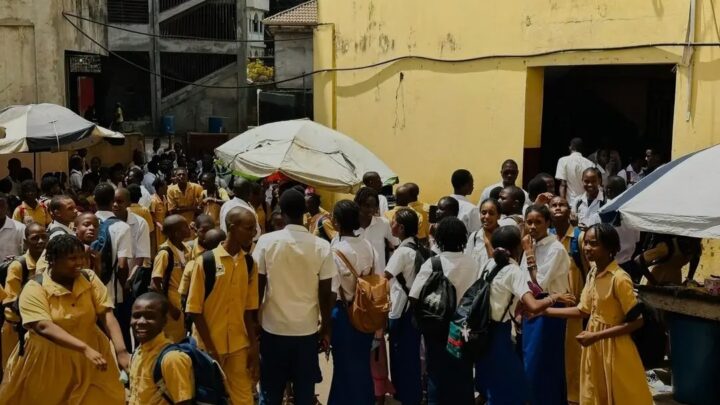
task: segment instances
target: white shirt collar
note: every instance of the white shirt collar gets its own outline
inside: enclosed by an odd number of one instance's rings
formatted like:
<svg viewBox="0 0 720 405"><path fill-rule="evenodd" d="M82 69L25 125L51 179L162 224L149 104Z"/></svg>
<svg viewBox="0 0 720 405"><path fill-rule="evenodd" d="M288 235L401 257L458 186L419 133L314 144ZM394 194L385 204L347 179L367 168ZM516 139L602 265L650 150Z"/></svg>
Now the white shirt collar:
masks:
<svg viewBox="0 0 720 405"><path fill-rule="evenodd" d="M598 193L598 194L594 200L593 199L593 203L597 201L601 201L605 199L604 196L604 194L601 189ZM584 192L582 196L582 200L587 206L589 198L588 197L587 192Z"/></svg>
<svg viewBox="0 0 720 405"><path fill-rule="evenodd" d="M50 224L49 229L60 228L66 231L71 234L74 234L74 230L73 232L72 229L65 225L55 220Z"/></svg>
<svg viewBox="0 0 720 405"><path fill-rule="evenodd" d="M303 225L287 224L284 229L291 231L302 232L309 233L309 232Z"/></svg>
<svg viewBox="0 0 720 405"><path fill-rule="evenodd" d="M10 229L14 228L13 219L9 217L6 216L5 221L0 229Z"/></svg>
<svg viewBox="0 0 720 405"><path fill-rule="evenodd" d="M451 198L452 197L459 201L464 201L469 202L469 200L464 196L455 194L451 194Z"/></svg>
<svg viewBox="0 0 720 405"><path fill-rule="evenodd" d="M553 241L557 239L557 236L552 234L548 233L548 235L542 239L538 241L536 241L537 246L544 246L549 244L553 242Z"/></svg>
<svg viewBox="0 0 720 405"><path fill-rule="evenodd" d="M572 152L571 151L570 156L578 156L583 157L582 153L578 152Z"/></svg>

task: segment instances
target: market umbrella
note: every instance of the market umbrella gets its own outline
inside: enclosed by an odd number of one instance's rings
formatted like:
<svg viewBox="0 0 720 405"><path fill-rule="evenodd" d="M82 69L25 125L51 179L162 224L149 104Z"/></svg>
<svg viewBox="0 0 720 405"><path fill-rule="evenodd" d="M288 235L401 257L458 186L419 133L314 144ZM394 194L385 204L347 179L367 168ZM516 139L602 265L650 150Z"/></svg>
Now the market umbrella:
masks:
<svg viewBox="0 0 720 405"><path fill-rule="evenodd" d="M603 222L614 222L619 214L623 222L638 230L665 234L680 235L699 238L720 238L720 189L717 182L720 177L720 144L709 148L695 152L672 161L660 167L601 209L600 215Z"/></svg>
<svg viewBox="0 0 720 405"><path fill-rule="evenodd" d="M304 119L276 122L254 128L241 134L215 149L218 160L227 165L235 174L253 178L263 178L279 172L294 180L320 188L340 192L354 192L362 183L362 175L369 171L377 172L385 184L394 184L397 180L397 175L388 168L380 159L359 143L344 134L309 120Z"/></svg>
<svg viewBox="0 0 720 405"><path fill-rule="evenodd" d="M11 106L0 110L0 154L8 154L22 152L69 151L94 145L104 139L123 140L124 136L120 133L108 130L86 120L65 107L53 104L32 104L28 105Z"/></svg>

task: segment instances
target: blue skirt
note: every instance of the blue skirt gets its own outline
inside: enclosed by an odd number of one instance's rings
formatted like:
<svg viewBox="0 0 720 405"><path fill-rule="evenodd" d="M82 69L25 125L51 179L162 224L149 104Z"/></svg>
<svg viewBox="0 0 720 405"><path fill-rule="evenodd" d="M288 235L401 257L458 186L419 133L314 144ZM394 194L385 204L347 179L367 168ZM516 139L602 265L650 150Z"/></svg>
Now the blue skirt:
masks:
<svg viewBox="0 0 720 405"><path fill-rule="evenodd" d="M475 363L476 379L476 386L481 394L488 400L487 405L523 405L529 400L529 387L521 359L517 354L511 338L511 322L506 322L501 324L495 324L491 333L491 345L486 355Z"/></svg>
<svg viewBox="0 0 720 405"><path fill-rule="evenodd" d="M389 324L390 350L390 367L392 382L396 390L395 398L405 405L419 405L422 399L422 382L420 352L420 346L421 336L419 330L412 324L412 311L407 311L398 319L390 319Z"/></svg>
<svg viewBox="0 0 720 405"><path fill-rule="evenodd" d="M339 301L332 310L332 334L331 339L333 363L333 376L327 405L373 405L375 401L374 390L369 358L374 334L358 332L350 323L346 306Z"/></svg>
<svg viewBox="0 0 720 405"><path fill-rule="evenodd" d="M530 383L531 405L567 405L567 395L564 360L566 323L564 319L543 316L523 321L523 357L525 372Z"/></svg>

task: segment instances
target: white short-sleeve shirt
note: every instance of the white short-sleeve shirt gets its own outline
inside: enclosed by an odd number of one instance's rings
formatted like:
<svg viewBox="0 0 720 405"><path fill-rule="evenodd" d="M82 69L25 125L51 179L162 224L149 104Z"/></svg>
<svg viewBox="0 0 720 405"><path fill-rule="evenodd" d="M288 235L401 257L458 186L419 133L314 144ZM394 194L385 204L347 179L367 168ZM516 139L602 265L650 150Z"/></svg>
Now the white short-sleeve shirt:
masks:
<svg viewBox="0 0 720 405"><path fill-rule="evenodd" d="M56 221L52 221L48 227L47 231L49 235L48 241L59 235L63 234L67 234L75 236L75 231L63 224ZM61 231L51 232L56 229L61 229Z"/></svg>
<svg viewBox="0 0 720 405"><path fill-rule="evenodd" d="M468 240L465 251L465 254L470 255L477 263L479 269L483 269L491 258L488 254L485 242L484 235L484 230L479 230L481 231L474 232L470 234Z"/></svg>
<svg viewBox="0 0 720 405"><path fill-rule="evenodd" d="M350 237L344 236L333 239L332 249L342 252L356 272L359 276L371 274L373 270L375 259L374 249L368 241L360 237ZM337 273L333 279L332 285L332 289L337 295L337 299L351 301L354 297L356 279L349 268L337 254L333 252L333 258L337 269Z"/></svg>
<svg viewBox="0 0 720 405"><path fill-rule="evenodd" d="M526 269L521 268L515 261L511 259L510 263L500 270L494 279L491 284L490 296L491 316L494 321L500 322L504 322L510 319L511 314L514 314L517 304L524 294L531 292L528 284L531 280L529 273ZM481 271L480 278L492 271L496 264L492 258Z"/></svg>
<svg viewBox="0 0 720 405"><path fill-rule="evenodd" d="M535 256L537 268L536 280L544 291L550 293L564 293L569 292L569 274L570 258L562 243L558 241L556 236L550 234L541 240L536 242L535 247ZM527 270L527 257L525 254L522 260L521 267Z"/></svg>
<svg viewBox="0 0 720 405"><path fill-rule="evenodd" d="M415 267L416 251L409 247L400 245L394 252L385 268L385 272L389 273L394 277L391 283L391 290L390 294L391 302L391 309L389 315L389 319L399 319L404 312L407 305L407 296L400 283L397 279L398 274L402 274L408 289L412 286L415 279ZM413 240L411 238L403 241L403 243Z"/></svg>
<svg viewBox="0 0 720 405"><path fill-rule="evenodd" d="M133 257L133 235L129 224L119 220L109 227L113 257L118 258L122 257L132 261ZM118 281L114 272L111 279L106 286L112 301L116 303L123 303L123 287L119 280ZM96 215L100 221L104 221L115 216L111 211L97 211ZM116 297L115 293L116 289L118 293Z"/></svg>
<svg viewBox="0 0 720 405"><path fill-rule="evenodd" d="M133 241L133 248L134 258L145 258L149 259L152 258L150 243L149 228L146 220L138 215L128 211L127 223L130 227Z"/></svg>
<svg viewBox="0 0 720 405"><path fill-rule="evenodd" d="M578 224L584 225L586 228L600 222L598 214L603 205L607 204L605 197L602 191L599 191L597 197L590 203L588 203L588 198L587 193L583 193L579 198L572 202L571 207L572 212L576 214L578 219Z"/></svg>
<svg viewBox="0 0 720 405"><path fill-rule="evenodd" d="M387 241L393 246L399 245L400 241L395 237L392 234L389 221L384 217L372 217L370 224L367 228L360 228L355 232L357 236L370 242L375 251L375 272L378 274L383 274L387 261L386 254L386 241Z"/></svg>
<svg viewBox="0 0 720 405"><path fill-rule="evenodd" d="M473 204L464 196L453 194L450 196L456 199L459 204L458 218L465 224L468 234L480 230L482 227L479 210L477 206Z"/></svg>
<svg viewBox="0 0 720 405"><path fill-rule="evenodd" d="M389 205L386 196L382 194L378 194L379 210L379 215L383 218L385 214L389 209Z"/></svg>
<svg viewBox="0 0 720 405"><path fill-rule="evenodd" d="M462 252L442 252L439 256L444 274L456 289L457 304L467 290L477 279L479 274L479 270L475 261L472 257ZM410 297L417 298L432 272L432 264L430 258L421 267L414 281L410 290Z"/></svg>
<svg viewBox="0 0 720 405"><path fill-rule="evenodd" d="M567 185L567 200L572 201L576 199L584 193L584 189L582 179L582 173L588 168L595 167L595 163L584 157L578 152L572 152L569 156L561 157L558 162L555 178L566 181Z"/></svg>
<svg viewBox="0 0 720 405"><path fill-rule="evenodd" d="M14 220L6 216L5 221L0 229L0 261L2 261L9 256L18 256L23 254L23 247L24 235L26 226L22 223Z"/></svg>
<svg viewBox="0 0 720 405"><path fill-rule="evenodd" d="M263 235L259 239L253 251L253 258L257 264L259 274L267 275L267 284L263 302L261 304L261 321L263 329L270 333L283 336L306 336L316 333L320 316L318 284L320 280L328 280L336 275L337 271L328 242L311 234L303 226L287 225L284 229Z"/></svg>

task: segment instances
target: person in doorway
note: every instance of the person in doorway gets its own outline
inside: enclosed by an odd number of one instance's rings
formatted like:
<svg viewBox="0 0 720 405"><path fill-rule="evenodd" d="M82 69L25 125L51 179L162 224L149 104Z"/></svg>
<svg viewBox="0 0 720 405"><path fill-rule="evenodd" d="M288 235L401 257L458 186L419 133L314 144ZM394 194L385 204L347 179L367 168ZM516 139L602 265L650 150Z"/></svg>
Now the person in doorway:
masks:
<svg viewBox="0 0 720 405"><path fill-rule="evenodd" d="M653 172L664 163L664 157L662 153L656 148L648 148L645 153L646 163L646 167L643 173L642 172L642 177L645 177Z"/></svg>
<svg viewBox="0 0 720 405"><path fill-rule="evenodd" d="M48 212L46 206L38 201L38 190L37 185L34 180L30 179L31 180L25 180L21 183L20 192L21 203L15 210L13 214L13 219L26 225L33 222L46 226L52 222L52 218Z"/></svg>
<svg viewBox="0 0 720 405"><path fill-rule="evenodd" d="M321 199L319 195L312 193L305 196L306 208L307 211L304 215L304 224L310 233L327 241L330 242L338 235L332 223L329 213L321 207Z"/></svg>
<svg viewBox="0 0 720 405"><path fill-rule="evenodd" d="M570 143L569 149L571 155L560 158L558 162L555 178L560 181L559 195L571 203L581 196L584 191L582 179L583 172L588 168L596 166L593 162L583 156L583 140L580 138L573 138Z"/></svg>
<svg viewBox="0 0 720 405"><path fill-rule="evenodd" d="M632 281L627 273L622 270L613 259L620 248L619 238L614 228L608 224L595 224L586 231L583 243L583 250L589 262L594 263L577 307L559 308L550 308L546 310L546 316L569 318L589 318L587 328L575 337L582 347L580 380L580 403L593 405L616 404L649 405L653 403L642 363L636 347L631 337L631 333L640 328L644 322L637 308L637 302Z"/></svg>
<svg viewBox="0 0 720 405"><path fill-rule="evenodd" d="M572 212L577 219L577 223L582 229L586 229L590 226L599 222L599 218L598 214L600 210L607 202L606 198L601 189L601 181L602 175L597 168L591 167L584 171L582 177L583 185L585 192L576 200L572 202Z"/></svg>
<svg viewBox="0 0 720 405"><path fill-rule="evenodd" d="M467 231L471 233L480 230L482 226L480 220L479 209L467 199L468 195L472 194L474 187L474 182L472 174L468 171L464 169L459 169L452 174L451 181L454 192L451 196L459 202L459 210L458 217L465 225Z"/></svg>
<svg viewBox="0 0 720 405"><path fill-rule="evenodd" d="M199 185L188 181L188 176L187 169L183 167L179 167L174 170L174 176L177 183L169 186L167 191L168 213L182 215L188 223L192 222L195 216L200 210L202 200L201 196L203 188Z"/></svg>
<svg viewBox="0 0 720 405"><path fill-rule="evenodd" d="M378 195L379 205L378 212L375 214L378 215L383 216L389 209L387 198L382 193L383 184L381 178L377 172L366 172L363 176L363 183L365 187L368 187L376 191Z"/></svg>
<svg viewBox="0 0 720 405"><path fill-rule="evenodd" d="M524 367L531 387L531 405L567 405L567 398L564 361L565 333L566 321L541 316L531 319L524 319L522 327L522 342ZM527 210L525 224L529 233L523 238L523 247L525 251L521 266L529 270L531 279L540 292L536 294L536 298L541 298L549 294L565 294L569 292L569 272L570 260L564 247L554 235L550 235L548 231L552 223L552 219L549 209L543 205L532 205Z"/></svg>
<svg viewBox="0 0 720 405"><path fill-rule="evenodd" d="M503 187L516 186L516 182L519 175L519 169L517 163L511 159L507 159L501 166L500 174L502 180L499 182L486 187L482 192L478 206L484 201L490 198L490 192L497 187ZM526 202L530 200L526 191Z"/></svg>

